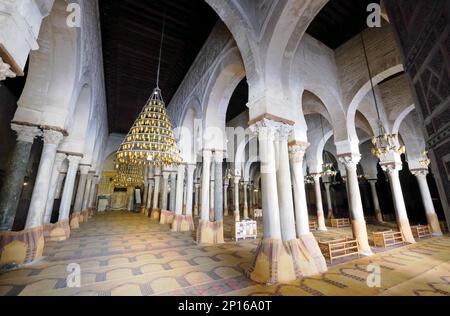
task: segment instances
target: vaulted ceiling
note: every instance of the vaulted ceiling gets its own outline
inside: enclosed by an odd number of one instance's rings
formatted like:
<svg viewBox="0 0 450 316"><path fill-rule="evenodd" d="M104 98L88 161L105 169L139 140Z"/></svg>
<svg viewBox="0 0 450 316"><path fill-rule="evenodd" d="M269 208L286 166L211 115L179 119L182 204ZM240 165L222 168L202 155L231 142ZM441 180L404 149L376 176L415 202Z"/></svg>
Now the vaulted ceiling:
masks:
<svg viewBox="0 0 450 316"><path fill-rule="evenodd" d="M170 101L218 19L218 17L205 1L201 0L100 0L101 27L110 133L127 133L132 124L147 100L156 84L157 70L162 25L165 15L166 19L165 37L163 46L160 85L166 104Z"/></svg>

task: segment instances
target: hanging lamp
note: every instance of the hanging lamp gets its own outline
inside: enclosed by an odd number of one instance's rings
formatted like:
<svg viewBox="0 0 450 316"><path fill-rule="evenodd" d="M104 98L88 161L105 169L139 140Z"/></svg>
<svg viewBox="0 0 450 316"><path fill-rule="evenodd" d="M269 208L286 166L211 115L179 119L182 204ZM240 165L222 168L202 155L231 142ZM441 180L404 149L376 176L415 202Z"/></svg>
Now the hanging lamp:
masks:
<svg viewBox="0 0 450 316"><path fill-rule="evenodd" d="M182 161L180 151L178 150L171 124L165 108L165 104L159 87L159 83L161 63L162 47L164 38L165 24L165 18L164 18L161 35L161 40L160 47L156 87L121 145L117 153L117 159L120 164L160 167L179 165Z"/></svg>
<svg viewBox="0 0 450 316"><path fill-rule="evenodd" d="M382 122L379 108L374 86L372 74L369 62L365 43L364 39L363 32L361 32L361 40L363 48L366 65L368 72L371 86L371 90L373 97L376 110L377 113L378 135L372 138L372 142L373 146L372 153L375 157L379 158L384 155L385 155L391 151L401 154L405 153L405 146L399 145L398 138L397 134L388 134L385 129Z"/></svg>

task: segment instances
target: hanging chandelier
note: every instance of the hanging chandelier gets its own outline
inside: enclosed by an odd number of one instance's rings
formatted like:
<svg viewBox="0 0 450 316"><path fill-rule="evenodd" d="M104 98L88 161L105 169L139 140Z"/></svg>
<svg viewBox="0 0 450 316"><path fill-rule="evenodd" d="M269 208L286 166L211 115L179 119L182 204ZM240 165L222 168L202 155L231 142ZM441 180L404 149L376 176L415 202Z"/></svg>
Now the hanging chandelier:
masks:
<svg viewBox="0 0 450 316"><path fill-rule="evenodd" d="M117 164L116 167L116 175L113 180L115 187L140 186L144 184L144 170L143 166L128 164Z"/></svg>
<svg viewBox="0 0 450 316"><path fill-rule="evenodd" d="M366 47L364 39L363 32L361 32L361 40L363 48L366 65L368 71L371 87L371 89L377 114L378 136L374 136L372 139L373 148L372 149L372 153L375 157L379 158L385 155L390 152L394 152L398 154L404 154L406 150L405 151L405 146L401 146L399 143L398 136L395 134L388 134L385 129L381 119L380 111L375 91L372 74L369 63Z"/></svg>
<svg viewBox="0 0 450 316"><path fill-rule="evenodd" d="M326 151L324 151L323 156L323 160L324 162L322 166L322 176L327 177L333 178L337 175L337 171L335 168L334 164L329 156L329 153Z"/></svg>
<svg viewBox="0 0 450 316"><path fill-rule="evenodd" d="M171 124L167 114L159 85L161 63L162 47L164 37L165 23L165 17L162 28L156 87L133 125L133 126L121 145L117 153L117 159L120 164L158 167L173 166L178 166L182 161L181 154L177 147Z"/></svg>

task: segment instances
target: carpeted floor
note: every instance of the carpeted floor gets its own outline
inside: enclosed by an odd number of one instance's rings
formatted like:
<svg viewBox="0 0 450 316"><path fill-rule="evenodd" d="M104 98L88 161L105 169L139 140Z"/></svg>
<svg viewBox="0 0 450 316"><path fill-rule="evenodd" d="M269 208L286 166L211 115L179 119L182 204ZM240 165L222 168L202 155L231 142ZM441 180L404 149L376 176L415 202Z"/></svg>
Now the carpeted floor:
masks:
<svg viewBox="0 0 450 316"><path fill-rule="evenodd" d="M351 258L331 266L328 272L320 276L307 278L288 284L281 284L267 287L253 283L244 276L242 271L250 266L258 240L236 243L231 240L231 217L227 219L225 234L227 244L212 247L196 246L192 233L171 233L166 225L160 225L141 215L121 212L97 215L87 223L82 224L81 229L73 233L70 240L60 243L46 243L45 258L39 263L0 275L0 295L190 295L375 295L450 295L450 237L446 236L424 240L416 244L389 250L375 249L376 255L364 258ZM68 275L67 268L72 262L81 266L81 288L67 288L66 279ZM368 264L380 267L381 287L370 288L367 283L369 277ZM348 227L319 233L315 236L322 238L333 236L352 235ZM383 229L370 225L369 231Z"/></svg>

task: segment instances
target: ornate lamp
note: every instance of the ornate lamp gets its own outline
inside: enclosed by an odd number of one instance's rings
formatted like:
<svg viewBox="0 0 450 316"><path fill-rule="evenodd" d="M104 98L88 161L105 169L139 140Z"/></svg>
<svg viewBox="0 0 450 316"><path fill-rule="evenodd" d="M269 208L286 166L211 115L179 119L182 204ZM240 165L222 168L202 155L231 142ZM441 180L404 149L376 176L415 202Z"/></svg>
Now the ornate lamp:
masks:
<svg viewBox="0 0 450 316"><path fill-rule="evenodd" d="M182 161L180 152L177 147L171 124L166 112L164 103L159 85L160 70L161 64L162 45L164 37L165 19L163 23L157 78L157 86L146 103L142 111L134 123L130 131L121 145L117 153L117 159L120 164L158 167L167 166L174 166L179 165Z"/></svg>
<svg viewBox="0 0 450 316"><path fill-rule="evenodd" d="M395 134L388 134L385 129L382 122L379 108L378 103L375 92L372 74L369 63L363 33L361 33L361 38L366 64L368 71L374 103L376 108L378 121L378 136L374 136L372 139L373 148L372 149L372 153L375 157L379 158L384 155L392 151L401 154L405 153L405 147L400 145L398 141L398 136Z"/></svg>
<svg viewBox="0 0 450 316"><path fill-rule="evenodd" d="M336 170L333 162L327 151L324 151L323 156L323 162L324 162L322 166L322 176L333 178L337 175L337 171Z"/></svg>

